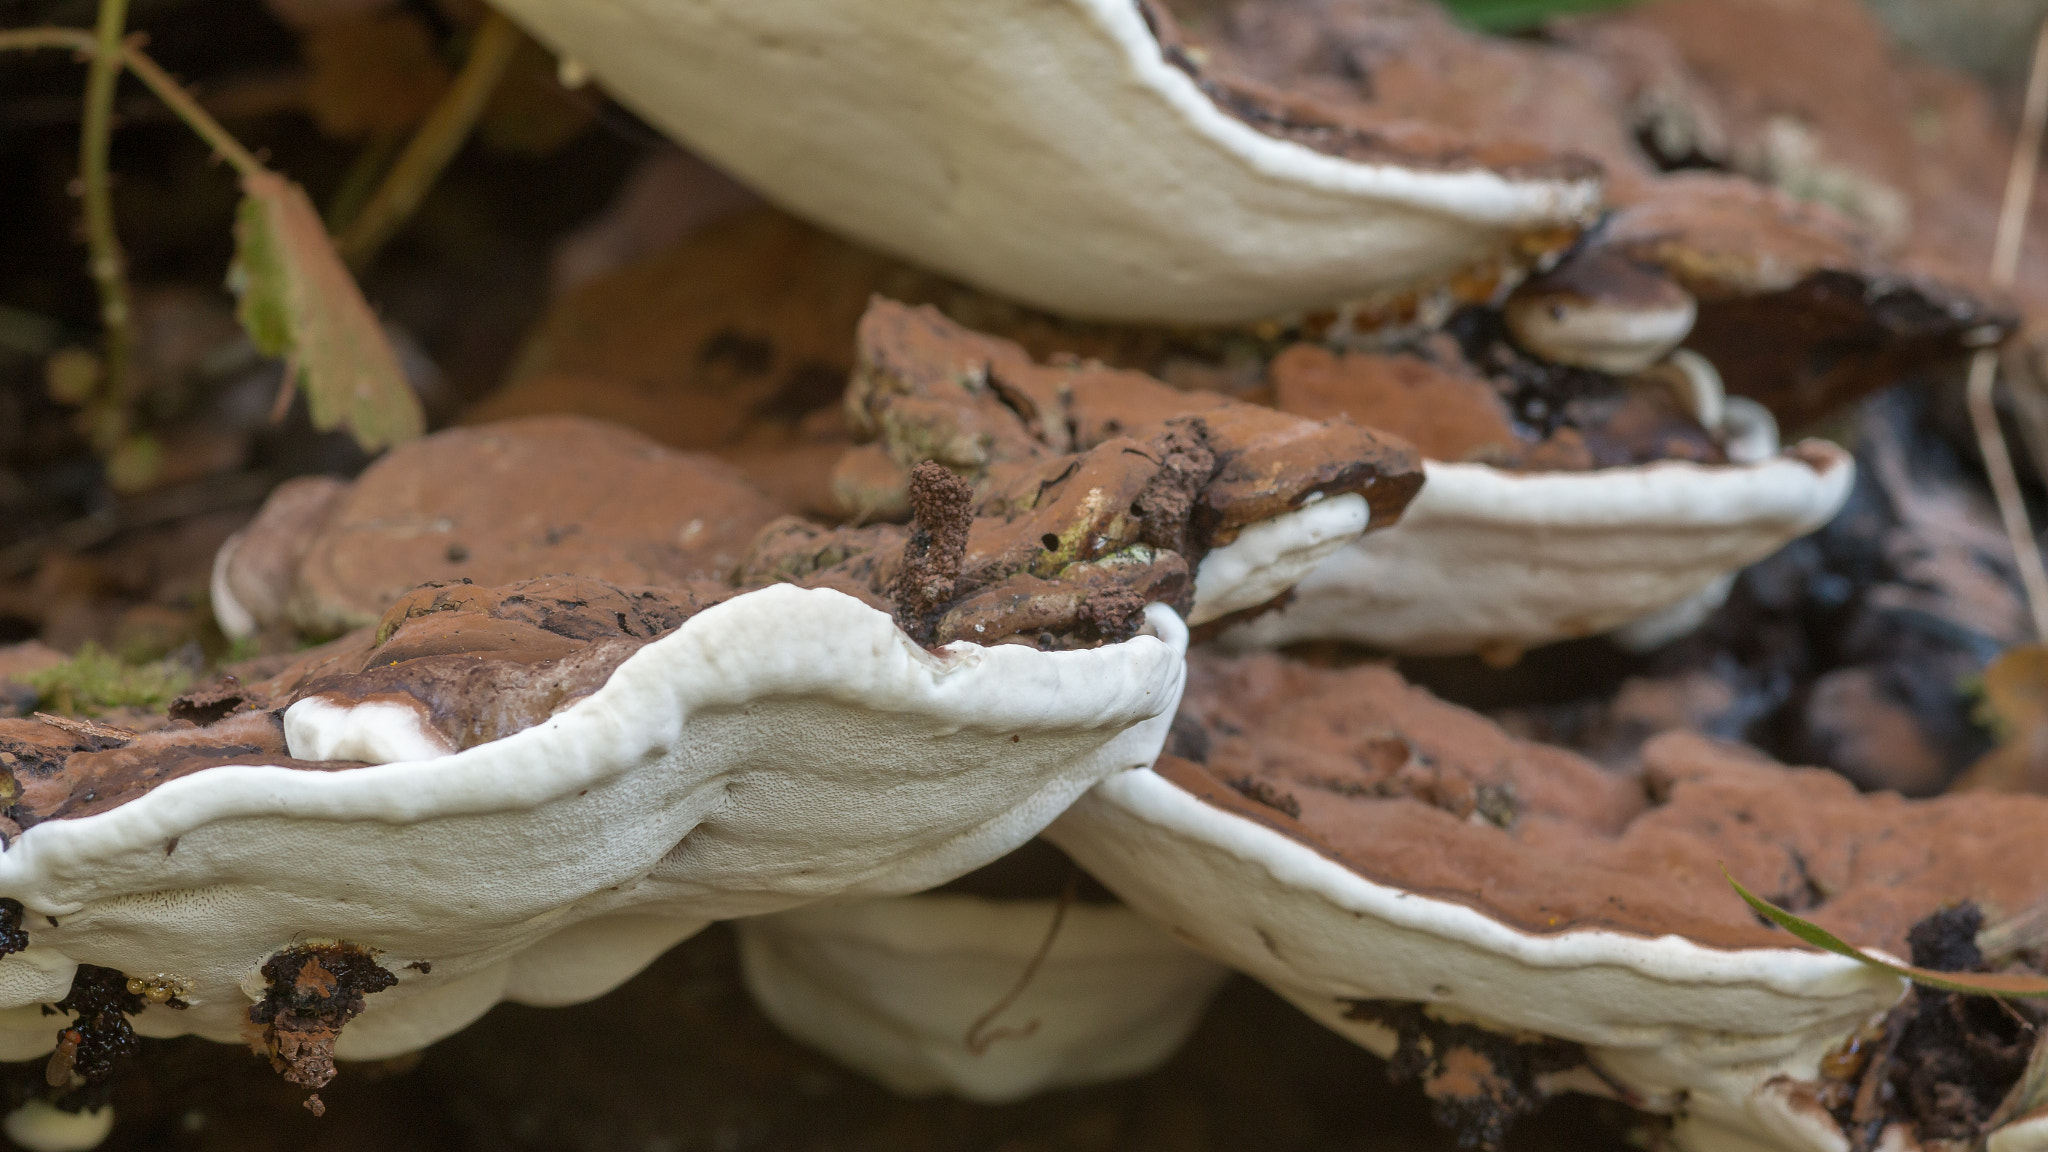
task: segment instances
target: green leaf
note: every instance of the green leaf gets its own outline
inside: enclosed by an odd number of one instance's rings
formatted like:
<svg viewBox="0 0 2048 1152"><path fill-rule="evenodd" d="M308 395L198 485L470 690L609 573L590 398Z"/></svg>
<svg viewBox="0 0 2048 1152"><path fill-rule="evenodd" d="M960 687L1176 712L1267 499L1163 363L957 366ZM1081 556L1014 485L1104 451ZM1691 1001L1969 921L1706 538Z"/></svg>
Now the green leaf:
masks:
<svg viewBox="0 0 2048 1152"><path fill-rule="evenodd" d="M283 358L307 397L312 423L324 431L344 426L367 452L419 437L425 425L421 408L377 319L335 251L315 209L299 186L273 173L254 173L243 177L244 196L236 221L237 254L227 282L239 299L238 315L253 343L266 354Z"/></svg>
<svg viewBox="0 0 2048 1152"><path fill-rule="evenodd" d="M1596 11L1624 6L1635 0L1440 0L1464 24L1487 31L1500 32L1515 31L1534 27L1553 17Z"/></svg>
<svg viewBox="0 0 2048 1152"><path fill-rule="evenodd" d="M1756 896L1730 875L1724 867L1723 874L1739 896L1756 912L1810 945L1904 977L1916 983L1944 991L2000 997L2048 997L2048 977L2024 974L1943 972L1891 962L1854 947L1816 925Z"/></svg>

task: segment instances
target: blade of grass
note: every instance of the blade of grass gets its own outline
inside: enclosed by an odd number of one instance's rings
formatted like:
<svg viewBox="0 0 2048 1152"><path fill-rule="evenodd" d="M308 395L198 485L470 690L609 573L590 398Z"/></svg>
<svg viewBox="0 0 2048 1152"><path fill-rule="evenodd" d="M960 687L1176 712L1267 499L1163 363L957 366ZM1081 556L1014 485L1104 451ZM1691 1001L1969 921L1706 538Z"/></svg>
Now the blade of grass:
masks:
<svg viewBox="0 0 2048 1152"><path fill-rule="evenodd" d="M1966 387L1966 403L2004 527L2009 538L2038 639L2048 642L2048 569L2044 567L1994 405L1999 357L1996 348L1982 348L1973 355ZM2031 206L2044 130L2048 125L2048 20L2044 20L2037 34L2020 129L2010 163L1990 268L1990 281L1999 288L2009 288L2014 283L2028 210Z"/></svg>
<svg viewBox="0 0 2048 1152"><path fill-rule="evenodd" d="M492 10L478 28L460 73L392 166L382 182L336 241L349 267L363 269L416 210L445 167L468 138L518 48L523 34L506 18Z"/></svg>
<svg viewBox="0 0 2048 1152"><path fill-rule="evenodd" d="M1637 0L1440 0L1463 23L1485 31L1508 32L1534 27L1553 17L1571 15L1622 7Z"/></svg>
<svg viewBox="0 0 2048 1152"><path fill-rule="evenodd" d="M1949 992L2000 997L2048 997L2048 977L2009 973L1965 973L1943 972L1893 962L1850 945L1822 928L1755 895L1724 869L1723 874L1739 896L1759 915L1776 924L1809 945L1906 978L1918 984Z"/></svg>

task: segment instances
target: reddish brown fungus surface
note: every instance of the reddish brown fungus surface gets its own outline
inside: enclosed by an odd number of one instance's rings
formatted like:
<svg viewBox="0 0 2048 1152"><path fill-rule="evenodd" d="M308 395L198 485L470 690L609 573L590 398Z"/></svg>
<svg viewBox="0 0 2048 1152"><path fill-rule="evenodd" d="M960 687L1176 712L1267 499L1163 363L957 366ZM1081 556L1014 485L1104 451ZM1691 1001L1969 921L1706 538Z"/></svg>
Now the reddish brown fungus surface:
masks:
<svg viewBox="0 0 2048 1152"><path fill-rule="evenodd" d="M2048 819L2048 798L1957 795L1926 801L1863 794L1829 771L1782 767L1749 750L1686 734L1661 735L1645 746L1640 773L1613 772L1564 750L1517 740L1475 713L1444 703L1378 665L1323 670L1264 655L1232 661L1197 655L1173 748L1203 760L1163 757L1158 771L1211 803L1284 832L1377 882L1468 905L1528 932L1604 928L1648 937L1672 933L1718 948L1797 946L1783 933L1761 923L1726 887L1721 865L1760 893L1854 942L1905 956L1907 929L1933 909L1966 899L2012 915L2048 894L2048 844L2037 833Z"/></svg>

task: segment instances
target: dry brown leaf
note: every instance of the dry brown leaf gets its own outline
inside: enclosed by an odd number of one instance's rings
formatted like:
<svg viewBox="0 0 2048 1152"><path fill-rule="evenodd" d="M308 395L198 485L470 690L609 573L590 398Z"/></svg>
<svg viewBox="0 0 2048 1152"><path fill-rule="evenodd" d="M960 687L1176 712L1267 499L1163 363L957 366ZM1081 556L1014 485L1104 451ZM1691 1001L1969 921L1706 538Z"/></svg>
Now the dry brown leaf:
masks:
<svg viewBox="0 0 2048 1152"><path fill-rule="evenodd" d="M1953 786L1956 790L1972 789L2048 793L2048 645L2033 644L2012 646L1987 668L1982 679L1983 701L1979 716L1997 729L1999 744L1974 763Z"/></svg>
<svg viewBox="0 0 2048 1152"><path fill-rule="evenodd" d="M313 424L322 431L344 426L367 452L420 436L424 423L421 407L381 326L334 249L315 209L297 184L272 173L255 173L243 177L244 198L236 222L237 255L227 283L240 300L238 316L254 343L263 353L284 358L306 395Z"/></svg>

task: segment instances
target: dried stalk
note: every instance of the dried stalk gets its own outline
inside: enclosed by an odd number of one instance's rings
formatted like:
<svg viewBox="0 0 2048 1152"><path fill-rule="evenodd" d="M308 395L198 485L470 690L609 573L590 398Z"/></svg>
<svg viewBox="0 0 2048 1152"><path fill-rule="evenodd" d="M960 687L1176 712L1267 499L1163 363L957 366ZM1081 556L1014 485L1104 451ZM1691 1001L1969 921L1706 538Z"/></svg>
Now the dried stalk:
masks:
<svg viewBox="0 0 2048 1152"><path fill-rule="evenodd" d="M2048 570L2044 567L1997 416L1994 393L1998 366L1997 349L1985 348L1975 354L1970 367L1966 396L1971 419L2006 532L2009 537L2038 638L2048 642ZM2011 160L1989 274L1995 286L2007 289L2014 281L2037 171L2044 127L2048 127L2048 21L2044 21L2038 34L2030 71L2020 134Z"/></svg>
<svg viewBox="0 0 2048 1152"><path fill-rule="evenodd" d="M1038 947L1011 988L969 1026L963 1037L963 1044L972 1055L980 1057L995 1043L1001 1040L1026 1038L1038 1031L1039 1021L1034 1019L1017 1028L991 1028L992 1023L1026 992L1048 957L1060 933L1069 909L1077 898L1081 872L1077 866L1072 868L1055 907L1049 926Z"/></svg>
<svg viewBox="0 0 2048 1152"><path fill-rule="evenodd" d="M100 0L94 39L95 50L90 60L80 138L80 181L89 272L100 297L103 338L103 364L99 398L88 410L92 438L102 451L110 451L127 432L127 412L131 398L131 301L125 273L125 259L114 221L109 168L114 98L121 71L127 0Z"/></svg>
<svg viewBox="0 0 2048 1152"><path fill-rule="evenodd" d="M360 271L414 213L443 170L469 136L517 50L522 35L510 21L493 10L478 29L460 73L406 147L375 192L337 239L336 247L351 268Z"/></svg>

